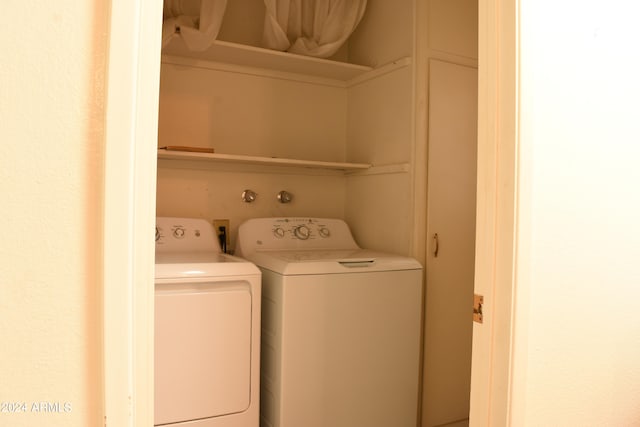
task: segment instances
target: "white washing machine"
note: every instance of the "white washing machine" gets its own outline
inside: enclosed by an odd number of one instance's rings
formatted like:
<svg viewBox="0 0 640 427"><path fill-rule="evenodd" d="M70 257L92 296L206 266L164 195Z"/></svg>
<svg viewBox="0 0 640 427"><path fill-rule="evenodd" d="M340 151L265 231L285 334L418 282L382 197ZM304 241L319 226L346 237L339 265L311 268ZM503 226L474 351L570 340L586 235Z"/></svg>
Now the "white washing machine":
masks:
<svg viewBox="0 0 640 427"><path fill-rule="evenodd" d="M256 266L245 260L222 253L213 226L203 219L157 217L156 226L155 311L155 399L154 425L164 425L198 427L257 427L259 423L259 367L261 284L261 274Z"/></svg>
<svg viewBox="0 0 640 427"><path fill-rule="evenodd" d="M422 267L415 259L358 248L345 221L334 219L304 218L264 218L248 220L239 227L236 254L254 262L263 272L261 398L261 427L416 427L419 396L422 287Z"/></svg>

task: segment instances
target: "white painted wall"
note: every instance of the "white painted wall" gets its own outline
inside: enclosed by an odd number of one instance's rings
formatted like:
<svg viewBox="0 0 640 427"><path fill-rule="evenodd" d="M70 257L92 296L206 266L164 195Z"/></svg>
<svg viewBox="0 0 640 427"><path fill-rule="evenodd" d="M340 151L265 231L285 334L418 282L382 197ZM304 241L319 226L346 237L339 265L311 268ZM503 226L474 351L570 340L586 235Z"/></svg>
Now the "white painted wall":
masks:
<svg viewBox="0 0 640 427"><path fill-rule="evenodd" d="M261 42L265 10L264 0L234 0L232 1L227 1L224 18L217 39L255 46L260 46Z"/></svg>
<svg viewBox="0 0 640 427"><path fill-rule="evenodd" d="M347 92L346 88L299 81L235 69L231 72L202 67L162 64L161 74L158 145L185 145L211 147L218 153L340 162L346 160L347 116ZM231 249L233 249L236 231L241 222L252 217L285 216L322 216L344 218L346 180L339 172L295 171L274 167L227 167L212 163L160 161L158 171L157 216L191 216L209 219L226 218L231 220ZM259 46L264 14L263 1L243 0L229 3L219 39ZM256 202L249 205L241 200L241 194L247 188L259 193ZM282 190L290 191L294 197L290 204L280 204L275 197ZM346 47L337 56L345 57Z"/></svg>
<svg viewBox="0 0 640 427"><path fill-rule="evenodd" d="M232 241L237 226L248 217L283 215L328 216L346 219L350 224L359 243L363 246L405 254L410 254L412 218L412 177L409 165L413 154L413 70L409 66L350 88L313 84L272 77L163 63L161 74L158 145L190 145L212 147L219 153L254 155L330 161L368 162L378 165L405 163L401 171L382 175L347 177L331 174L297 174L276 169L252 168L231 169L209 164L160 162L158 174L157 214L231 219ZM381 65L411 54L413 50L413 1L395 2L370 1L366 15L350 42L336 56L358 63ZM220 38L259 46L260 33L254 29L262 26L263 2L243 0L228 7ZM239 200L241 192L248 188L259 193L258 202L248 205ZM288 205L277 204L275 196L281 189L294 193L294 202ZM388 222L396 226L383 228Z"/></svg>
<svg viewBox="0 0 640 427"><path fill-rule="evenodd" d="M349 177L347 184L346 220L352 227L352 231L357 242L362 247L409 256L412 233L412 183L408 172L386 174Z"/></svg>
<svg viewBox="0 0 640 427"><path fill-rule="evenodd" d="M355 86L348 89L347 160L371 163L376 166L405 165L402 171L387 174L350 176L347 180L346 220L351 226L357 241L361 246L400 254L409 255L411 250L411 232L413 224L412 209L412 178L410 173L413 156L413 68L409 66Z"/></svg>
<svg viewBox="0 0 640 427"><path fill-rule="evenodd" d="M371 1L367 5L367 12L349 42L349 57L354 62L379 67L405 57L412 58L412 65L349 88L348 92L347 135L346 152L348 161L366 161L376 166L399 165L403 167L390 173L352 176L348 177L345 206L345 218L352 228L356 239L361 246L406 255L412 255L412 240L414 221L414 175L413 164L415 147L414 134L415 113L414 74L415 64L413 60L414 38L414 1L393 2Z"/></svg>
<svg viewBox="0 0 640 427"><path fill-rule="evenodd" d="M214 148L216 153L329 161L345 161L347 93L345 88L314 84L286 79L180 65L162 64L161 73L158 146L184 145ZM202 162L165 161L159 161L157 195L157 215L193 217L230 220L232 250L238 225L250 217L292 216L344 217L345 179L340 173L284 170L276 167L235 166L231 167ZM259 194L256 202L249 204L241 201L241 194L247 188ZM275 197L281 189L293 193L293 202L280 204Z"/></svg>
<svg viewBox="0 0 640 427"><path fill-rule="evenodd" d="M519 426L558 425L609 426L636 425L640 422L640 322L638 315L640 292L640 227L637 222L640 217L640 120L640 90L639 5L628 1L564 3L534 0L520 0L521 46L520 155L518 185L518 198L516 299L511 424Z"/></svg>
<svg viewBox="0 0 640 427"><path fill-rule="evenodd" d="M310 216L336 218L344 218L345 178L340 175L294 175L283 172L277 173L262 168L248 167L231 170L212 170L209 163L197 162L181 162L162 160L158 164L157 199L157 215L204 218L209 220L218 219L230 219L231 239L230 249L235 249L235 240L238 226L246 219L260 217L289 216ZM246 189L251 189L259 195L254 203L246 203L241 200L241 194ZM282 190L290 192L293 196L292 202L285 204L279 203L275 195Z"/></svg>
<svg viewBox="0 0 640 427"><path fill-rule="evenodd" d="M347 95L344 88L306 83L277 78L162 63L161 72L159 118L159 146L172 145L181 145L213 147L217 153L332 161L344 161L345 154Z"/></svg>
<svg viewBox="0 0 640 427"><path fill-rule="evenodd" d="M0 425L23 426L86 426L102 424L101 313L101 262L102 160L104 133L104 105L106 38L108 31L109 1L71 1L60 3L35 1L4 4L4 14L21 19L7 19L0 29L3 57L1 66L0 131L3 153L0 157L0 181L2 232L0 244L0 333L3 348L0 354L0 402L25 403L26 414L0 411ZM32 405L44 401L59 405L61 413L35 412Z"/></svg>
<svg viewBox="0 0 640 427"><path fill-rule="evenodd" d="M349 88L348 93L348 110L346 154L348 160L372 163L376 166L410 162L413 154L412 128L413 118L413 79L412 67L405 67L380 77Z"/></svg>
<svg viewBox="0 0 640 427"><path fill-rule="evenodd" d="M352 35L349 41L349 60L354 63L378 67L389 63L399 58L413 55L413 29L415 1L409 0L395 1L391 2L382 0L368 0L367 5L367 10L362 20Z"/></svg>
<svg viewBox="0 0 640 427"><path fill-rule="evenodd" d="M434 52L450 54L478 60L478 46L477 42L478 32L478 1L464 0L429 0L429 23L428 28L429 48Z"/></svg>

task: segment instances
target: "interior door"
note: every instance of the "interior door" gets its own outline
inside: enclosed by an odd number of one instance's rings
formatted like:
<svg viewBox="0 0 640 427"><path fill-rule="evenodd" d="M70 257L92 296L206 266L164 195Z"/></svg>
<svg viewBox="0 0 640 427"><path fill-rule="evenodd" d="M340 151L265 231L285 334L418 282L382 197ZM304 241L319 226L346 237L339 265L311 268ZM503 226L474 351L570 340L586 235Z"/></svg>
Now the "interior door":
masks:
<svg viewBox="0 0 640 427"><path fill-rule="evenodd" d="M432 59L429 65L429 112L428 199L427 228L428 248L426 272L425 353L423 408L423 427L437 426L459 421L466 423L469 412L472 334L472 307L473 301L476 203L477 113L477 69Z"/></svg>

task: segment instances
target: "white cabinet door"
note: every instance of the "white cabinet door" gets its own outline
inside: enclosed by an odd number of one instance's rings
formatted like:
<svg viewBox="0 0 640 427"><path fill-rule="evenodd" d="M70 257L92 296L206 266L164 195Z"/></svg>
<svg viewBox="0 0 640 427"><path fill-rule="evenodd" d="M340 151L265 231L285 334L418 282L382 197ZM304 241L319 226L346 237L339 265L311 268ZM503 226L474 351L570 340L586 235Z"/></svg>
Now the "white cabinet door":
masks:
<svg viewBox="0 0 640 427"><path fill-rule="evenodd" d="M477 129L477 69L436 60L431 60L429 68L429 124L427 246L424 392L423 403L423 427L436 426L468 418L470 385L475 235Z"/></svg>

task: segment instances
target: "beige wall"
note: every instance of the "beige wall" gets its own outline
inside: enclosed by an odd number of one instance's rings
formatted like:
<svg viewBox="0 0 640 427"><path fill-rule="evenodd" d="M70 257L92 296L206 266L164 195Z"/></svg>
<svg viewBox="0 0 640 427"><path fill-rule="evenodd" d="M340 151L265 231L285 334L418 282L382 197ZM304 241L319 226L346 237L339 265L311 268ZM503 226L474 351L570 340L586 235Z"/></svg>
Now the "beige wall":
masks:
<svg viewBox="0 0 640 427"><path fill-rule="evenodd" d="M437 52L456 55L460 57L478 59L478 1L464 0L429 0L429 17L428 31L429 47L433 53Z"/></svg>
<svg viewBox="0 0 640 427"><path fill-rule="evenodd" d="M397 1L391 2L383 0L368 0L366 12L358 27L349 40L349 57L351 62L368 65L374 67L379 67L403 57L413 55L413 23L414 1Z"/></svg>
<svg viewBox="0 0 640 427"><path fill-rule="evenodd" d="M640 419L640 322L638 317L640 241L640 192L637 187L640 182L640 130L638 126L640 89L640 51L637 46L640 30L636 21L640 8L636 3L616 0L595 6L587 3L578 6L548 1L521 0L521 122L517 240L516 306L514 348L512 426L556 425L605 426L637 425Z"/></svg>
<svg viewBox="0 0 640 427"><path fill-rule="evenodd" d="M102 422L101 335L101 217L106 37L109 1L70 1L59 3L36 1L26 3L12 2L4 5L6 20L0 29L3 57L0 73L2 92L0 99L0 135L3 151L0 170L2 237L0 241L0 334L3 348L0 354L0 402L25 402L26 413L0 412L0 425L21 426L95 426ZM47 410L56 412L35 412L34 404L51 403Z"/></svg>

